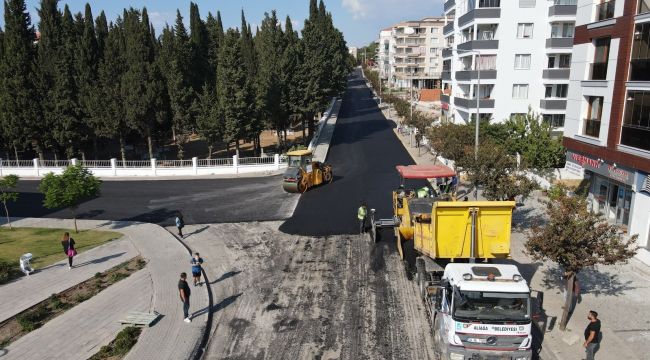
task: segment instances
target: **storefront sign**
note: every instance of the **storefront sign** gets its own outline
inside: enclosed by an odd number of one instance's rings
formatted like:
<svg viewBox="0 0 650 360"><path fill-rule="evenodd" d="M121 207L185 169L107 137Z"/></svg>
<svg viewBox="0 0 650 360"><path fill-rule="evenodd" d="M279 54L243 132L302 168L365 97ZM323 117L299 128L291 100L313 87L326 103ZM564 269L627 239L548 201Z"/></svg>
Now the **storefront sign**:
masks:
<svg viewBox="0 0 650 360"><path fill-rule="evenodd" d="M591 171L627 185L634 185L634 177L635 171L630 169L624 168L604 161L604 160L581 154L576 153L571 151L567 151L567 169L581 167L585 170ZM569 163L573 163L570 166Z"/></svg>

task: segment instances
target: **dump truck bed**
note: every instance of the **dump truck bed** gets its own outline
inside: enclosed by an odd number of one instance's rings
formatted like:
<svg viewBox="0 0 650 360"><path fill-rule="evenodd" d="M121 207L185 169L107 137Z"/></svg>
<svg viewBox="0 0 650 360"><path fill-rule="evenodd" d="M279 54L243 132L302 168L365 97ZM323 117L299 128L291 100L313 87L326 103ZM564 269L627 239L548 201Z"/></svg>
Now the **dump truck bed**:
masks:
<svg viewBox="0 0 650 360"><path fill-rule="evenodd" d="M434 259L469 259L472 254L471 248L472 238L472 222L475 212L476 226L476 233L474 257L479 258L505 258L509 256L510 250L512 211L516 204L511 201L440 202L434 202L430 215L425 215L414 218L414 246L417 251Z"/></svg>

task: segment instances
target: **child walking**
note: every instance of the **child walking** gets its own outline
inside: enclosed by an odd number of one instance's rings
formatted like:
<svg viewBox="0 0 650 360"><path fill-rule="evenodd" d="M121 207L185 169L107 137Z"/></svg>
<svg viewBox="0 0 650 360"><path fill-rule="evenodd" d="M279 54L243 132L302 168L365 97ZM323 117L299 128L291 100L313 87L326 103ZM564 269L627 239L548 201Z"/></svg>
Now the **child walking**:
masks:
<svg viewBox="0 0 650 360"><path fill-rule="evenodd" d="M202 266L203 260L200 256L198 252L197 251L191 261L192 269L192 273L194 282L194 286L200 285L200 281Z"/></svg>

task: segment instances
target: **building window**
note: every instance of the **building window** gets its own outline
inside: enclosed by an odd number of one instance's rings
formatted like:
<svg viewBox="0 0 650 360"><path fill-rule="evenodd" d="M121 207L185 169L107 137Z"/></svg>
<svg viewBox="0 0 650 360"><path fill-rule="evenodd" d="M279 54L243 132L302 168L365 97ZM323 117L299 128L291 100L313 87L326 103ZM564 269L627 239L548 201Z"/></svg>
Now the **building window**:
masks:
<svg viewBox="0 0 650 360"><path fill-rule="evenodd" d="M635 81L650 81L650 23L636 24L632 49L630 69L630 80Z"/></svg>
<svg viewBox="0 0 650 360"><path fill-rule="evenodd" d="M628 91L626 101L626 106L625 115L622 128L621 140L621 144L644 150L650 151L650 91Z"/></svg>
<svg viewBox="0 0 650 360"><path fill-rule="evenodd" d="M610 42L611 38L607 37L595 39L594 44L595 48L594 57L594 61L591 65L591 73L590 80L606 80L607 78L608 61Z"/></svg>
<svg viewBox="0 0 650 360"><path fill-rule="evenodd" d="M588 97L587 96L588 106L587 116L585 120L584 135L595 137L599 137L601 121L603 102L603 97L592 96Z"/></svg>
<svg viewBox="0 0 650 360"><path fill-rule="evenodd" d="M547 85L545 88L545 98L567 98L568 84L557 84L555 85Z"/></svg>
<svg viewBox="0 0 650 360"><path fill-rule="evenodd" d="M515 57L515 69L522 70L526 70L530 69L531 55L529 54L516 54Z"/></svg>
<svg viewBox="0 0 650 360"><path fill-rule="evenodd" d="M604 1L596 5L596 21L601 21L613 18L614 16L615 6L616 0L610 0L608 1Z"/></svg>
<svg viewBox="0 0 650 360"><path fill-rule="evenodd" d="M531 23L519 23L517 29L517 38L521 39L525 39L532 38L533 36L533 24Z"/></svg>
<svg viewBox="0 0 650 360"><path fill-rule="evenodd" d="M574 28L575 26L573 22L556 22L551 24L551 38L574 38Z"/></svg>
<svg viewBox="0 0 650 360"><path fill-rule="evenodd" d="M641 14L643 13L650 12L650 0L639 0L638 3L638 7L637 14ZM650 232L649 235L650 237Z"/></svg>
<svg viewBox="0 0 650 360"><path fill-rule="evenodd" d="M481 56L477 56L475 59L475 69L478 69L482 71L487 70L496 70L496 55L483 55Z"/></svg>
<svg viewBox="0 0 650 360"><path fill-rule="evenodd" d="M614 224L621 225L626 229L629 223L630 208L634 194L631 187L594 174L593 188L591 190L594 200L593 204L594 210L599 212L604 215L609 222Z"/></svg>
<svg viewBox="0 0 650 360"><path fill-rule="evenodd" d="M571 62L571 54L560 54L558 55L549 55L548 62L548 67L549 69L558 68L570 68Z"/></svg>
<svg viewBox="0 0 650 360"><path fill-rule="evenodd" d="M512 98L515 99L527 99L528 97L528 84L515 84L513 85Z"/></svg>
<svg viewBox="0 0 650 360"><path fill-rule="evenodd" d="M543 117L543 121L549 124L551 127L556 128L560 128L564 127L565 118L565 114L544 114Z"/></svg>
<svg viewBox="0 0 650 360"><path fill-rule="evenodd" d="M430 30L431 34L437 34L438 30L437 32L438 29L434 27L433 26Z"/></svg>

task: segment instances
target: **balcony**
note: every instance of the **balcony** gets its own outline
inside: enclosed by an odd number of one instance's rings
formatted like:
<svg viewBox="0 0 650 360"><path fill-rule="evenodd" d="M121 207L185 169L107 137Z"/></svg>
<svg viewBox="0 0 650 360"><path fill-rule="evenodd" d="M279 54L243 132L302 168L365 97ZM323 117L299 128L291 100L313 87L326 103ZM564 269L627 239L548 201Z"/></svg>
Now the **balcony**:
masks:
<svg viewBox="0 0 650 360"><path fill-rule="evenodd" d="M447 35L453 32L454 28L454 24L453 21L443 27L443 35Z"/></svg>
<svg viewBox="0 0 650 360"><path fill-rule="evenodd" d="M453 51L453 50L448 48L444 48L442 51L442 57L444 58L448 58L452 57Z"/></svg>
<svg viewBox="0 0 650 360"><path fill-rule="evenodd" d="M443 71L442 74L442 80L451 80L451 72L449 71Z"/></svg>
<svg viewBox="0 0 650 360"><path fill-rule="evenodd" d="M559 0L561 1L556 0L553 5L549 6L548 17L555 16L575 16L577 12L577 0Z"/></svg>
<svg viewBox="0 0 650 360"><path fill-rule="evenodd" d="M650 59L632 59L630 63L630 81L650 81Z"/></svg>
<svg viewBox="0 0 650 360"><path fill-rule="evenodd" d="M468 98L454 97L454 105L465 108L470 109L476 109L476 99ZM494 108L495 104L495 99L479 99L479 105L481 109L489 109Z"/></svg>
<svg viewBox="0 0 650 360"><path fill-rule="evenodd" d="M598 138L599 136L601 122L600 119L584 119L584 125L585 123L584 132L585 135L594 137Z"/></svg>
<svg viewBox="0 0 650 360"><path fill-rule="evenodd" d="M500 18L500 0L479 0L478 7L468 12L462 16L458 19L459 26L463 26L479 18L491 18L496 19Z"/></svg>
<svg viewBox="0 0 650 360"><path fill-rule="evenodd" d="M614 0L609 0L611 1L604 2L596 5L596 21L601 21L610 19L614 17L615 5L616 1Z"/></svg>
<svg viewBox="0 0 650 360"><path fill-rule="evenodd" d="M444 12L446 12L456 6L455 1L455 0L449 0L444 3Z"/></svg>
<svg viewBox="0 0 650 360"><path fill-rule="evenodd" d="M552 110L564 110L566 109L567 101L566 99L541 99L540 102L540 107L541 109Z"/></svg>
<svg viewBox="0 0 650 360"><path fill-rule="evenodd" d="M499 40L472 40L459 44L457 48L460 50L481 50L485 49L494 50L498 49Z"/></svg>
<svg viewBox="0 0 650 360"><path fill-rule="evenodd" d="M449 95L441 94L441 102L449 104L451 103L450 101L450 97Z"/></svg>
<svg viewBox="0 0 650 360"><path fill-rule="evenodd" d="M466 71L456 71L455 76L457 80L463 81L472 80L478 79L478 71L472 70L468 70ZM491 80L496 79L497 71L495 70L480 70L480 78L482 79Z"/></svg>
<svg viewBox="0 0 650 360"><path fill-rule="evenodd" d="M607 80L607 73L608 63L606 62L602 62L598 63L594 63L590 64L590 80Z"/></svg>
<svg viewBox="0 0 650 360"><path fill-rule="evenodd" d="M553 69L544 69L543 72L543 79L556 80L560 80L569 79L570 72L570 68L555 68Z"/></svg>
<svg viewBox="0 0 650 360"><path fill-rule="evenodd" d="M573 38L550 38L546 40L546 48L572 48L573 46Z"/></svg>

